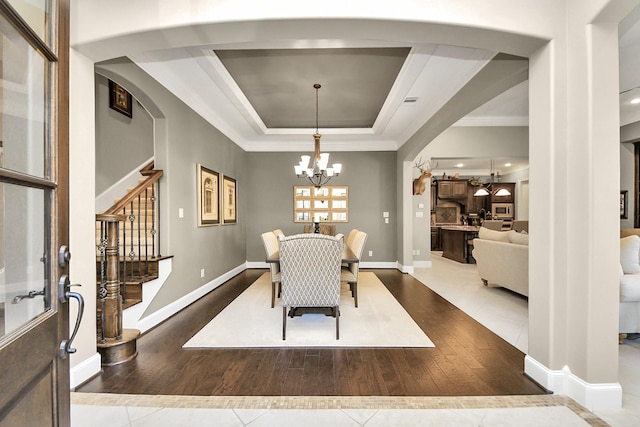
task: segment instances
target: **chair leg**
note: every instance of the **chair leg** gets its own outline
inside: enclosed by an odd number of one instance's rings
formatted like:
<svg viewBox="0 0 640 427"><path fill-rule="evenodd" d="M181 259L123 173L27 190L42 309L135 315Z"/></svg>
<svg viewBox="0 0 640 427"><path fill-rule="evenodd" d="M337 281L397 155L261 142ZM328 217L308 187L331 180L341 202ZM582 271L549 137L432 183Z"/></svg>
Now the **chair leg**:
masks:
<svg viewBox="0 0 640 427"><path fill-rule="evenodd" d="M337 307L334 307L334 311L336 319L336 340L339 340L339 319L340 315L339 306L335 306Z"/></svg>
<svg viewBox="0 0 640 427"><path fill-rule="evenodd" d="M357 286L357 282L354 282L352 285L353 293L352 291L353 295L356 309L358 306L358 299Z"/></svg>
<svg viewBox="0 0 640 427"><path fill-rule="evenodd" d="M282 338L284 340L286 340L286 325L287 321L286 317L286 306L283 305L283 327L282 334L283 332Z"/></svg>
<svg viewBox="0 0 640 427"><path fill-rule="evenodd" d="M272 282L271 303L271 308L274 308L275 297L276 287L276 283L274 282Z"/></svg>

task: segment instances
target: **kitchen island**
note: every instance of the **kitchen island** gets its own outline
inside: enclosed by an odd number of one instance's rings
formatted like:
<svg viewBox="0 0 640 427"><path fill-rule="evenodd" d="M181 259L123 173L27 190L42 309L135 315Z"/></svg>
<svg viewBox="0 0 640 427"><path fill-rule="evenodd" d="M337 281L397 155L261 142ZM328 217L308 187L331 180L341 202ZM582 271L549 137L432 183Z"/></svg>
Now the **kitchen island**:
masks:
<svg viewBox="0 0 640 427"><path fill-rule="evenodd" d="M472 255L473 239L478 236L479 226L453 225L441 227L441 242L443 253L443 257L463 263L476 263Z"/></svg>

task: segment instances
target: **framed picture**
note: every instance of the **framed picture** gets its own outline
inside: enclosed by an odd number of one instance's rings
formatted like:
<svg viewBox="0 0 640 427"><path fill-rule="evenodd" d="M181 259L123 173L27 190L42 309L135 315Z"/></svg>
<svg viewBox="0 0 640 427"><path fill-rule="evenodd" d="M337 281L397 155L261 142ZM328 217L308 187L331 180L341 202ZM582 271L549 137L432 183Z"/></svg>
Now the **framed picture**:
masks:
<svg viewBox="0 0 640 427"><path fill-rule="evenodd" d="M109 89L110 93L109 100L109 107L131 118L132 116L132 95L121 86L114 82L109 79Z"/></svg>
<svg viewBox="0 0 640 427"><path fill-rule="evenodd" d="M628 218L627 209L627 198L628 192L627 190L623 190L621 191L620 192L620 219L626 219Z"/></svg>
<svg viewBox="0 0 640 427"><path fill-rule="evenodd" d="M222 193L222 203L223 211L222 218L223 224L235 224L237 221L237 193L236 180L227 176L223 176Z"/></svg>
<svg viewBox="0 0 640 427"><path fill-rule="evenodd" d="M197 164L197 181L198 205L197 209L198 213L198 227L209 226L220 224L219 193L219 173Z"/></svg>

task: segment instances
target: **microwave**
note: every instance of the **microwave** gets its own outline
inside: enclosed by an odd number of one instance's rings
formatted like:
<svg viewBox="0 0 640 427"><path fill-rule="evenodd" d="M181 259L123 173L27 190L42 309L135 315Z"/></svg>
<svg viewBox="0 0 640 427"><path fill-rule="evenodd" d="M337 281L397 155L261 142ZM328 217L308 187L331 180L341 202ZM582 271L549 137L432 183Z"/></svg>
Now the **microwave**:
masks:
<svg viewBox="0 0 640 427"><path fill-rule="evenodd" d="M514 203L493 203L491 212L492 214L492 219L513 219L514 215Z"/></svg>

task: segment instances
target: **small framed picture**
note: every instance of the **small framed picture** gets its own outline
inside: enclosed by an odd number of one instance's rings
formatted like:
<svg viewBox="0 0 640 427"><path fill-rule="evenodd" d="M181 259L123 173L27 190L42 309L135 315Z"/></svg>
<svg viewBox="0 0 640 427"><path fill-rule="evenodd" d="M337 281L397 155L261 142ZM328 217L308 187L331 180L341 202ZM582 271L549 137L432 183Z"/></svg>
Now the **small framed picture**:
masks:
<svg viewBox="0 0 640 427"><path fill-rule="evenodd" d="M109 89L110 93L109 100L109 107L131 118L132 116L132 95L121 86L114 82L109 79Z"/></svg>
<svg viewBox="0 0 640 427"><path fill-rule="evenodd" d="M227 176L223 176L222 193L222 199L223 213L222 218L223 224L235 224L237 221L237 191L236 180Z"/></svg>
<svg viewBox="0 0 640 427"><path fill-rule="evenodd" d="M217 225L220 224L219 197L219 180L220 174L197 163L197 183L198 205L197 209L198 213L198 227Z"/></svg>
<svg viewBox="0 0 640 427"><path fill-rule="evenodd" d="M628 192L627 190L623 190L621 191L620 192L620 219L626 219L628 218L627 209L627 198Z"/></svg>

